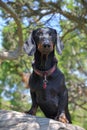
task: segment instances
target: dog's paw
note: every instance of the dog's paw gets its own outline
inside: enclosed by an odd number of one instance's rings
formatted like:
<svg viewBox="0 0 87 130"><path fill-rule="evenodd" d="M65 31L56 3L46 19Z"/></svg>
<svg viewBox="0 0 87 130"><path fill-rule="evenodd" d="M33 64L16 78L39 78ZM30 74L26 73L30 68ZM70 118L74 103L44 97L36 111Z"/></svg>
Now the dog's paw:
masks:
<svg viewBox="0 0 87 130"><path fill-rule="evenodd" d="M66 117L65 113L61 113L59 117L59 121L63 123L69 123L69 122Z"/></svg>
<svg viewBox="0 0 87 130"><path fill-rule="evenodd" d="M55 117L55 120L59 121L63 123L69 123L69 122L66 117L65 114L66 113L61 113L60 115Z"/></svg>
<svg viewBox="0 0 87 130"><path fill-rule="evenodd" d="M34 115L33 111L31 110L27 111L23 112L26 114Z"/></svg>

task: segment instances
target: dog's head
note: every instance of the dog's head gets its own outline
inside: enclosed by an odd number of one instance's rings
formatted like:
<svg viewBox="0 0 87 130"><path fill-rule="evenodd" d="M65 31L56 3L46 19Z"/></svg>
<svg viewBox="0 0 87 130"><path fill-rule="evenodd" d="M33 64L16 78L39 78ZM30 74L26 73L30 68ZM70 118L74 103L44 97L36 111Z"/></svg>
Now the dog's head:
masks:
<svg viewBox="0 0 87 130"><path fill-rule="evenodd" d="M61 54L64 47L64 46L59 37L56 30L51 28L41 28L34 30L30 35L27 41L25 42L23 47L25 51L28 55L33 55L36 51L37 48L42 54L48 54L53 51L55 46L56 46L56 51L57 49L58 54Z"/></svg>

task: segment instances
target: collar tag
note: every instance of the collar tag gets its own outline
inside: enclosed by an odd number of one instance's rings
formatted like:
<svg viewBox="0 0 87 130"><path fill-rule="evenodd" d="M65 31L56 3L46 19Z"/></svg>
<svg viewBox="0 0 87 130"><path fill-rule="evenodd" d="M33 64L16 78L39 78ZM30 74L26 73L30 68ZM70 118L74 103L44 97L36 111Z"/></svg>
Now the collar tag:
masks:
<svg viewBox="0 0 87 130"><path fill-rule="evenodd" d="M46 89L48 81L47 78L46 74L44 74L43 86L44 89Z"/></svg>

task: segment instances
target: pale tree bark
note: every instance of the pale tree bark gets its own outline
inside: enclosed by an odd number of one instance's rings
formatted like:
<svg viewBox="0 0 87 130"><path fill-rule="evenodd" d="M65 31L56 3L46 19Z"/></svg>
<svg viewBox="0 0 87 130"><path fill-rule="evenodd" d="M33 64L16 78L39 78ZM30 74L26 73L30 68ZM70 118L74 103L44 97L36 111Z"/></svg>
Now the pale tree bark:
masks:
<svg viewBox="0 0 87 130"><path fill-rule="evenodd" d="M12 8L10 7L2 1L0 1L0 6L6 11L7 11L8 14L10 14L10 17L14 18L15 22L16 22L18 31L17 30L19 39L18 43L18 47L13 51L8 51L10 52L6 51L2 51L4 50L0 51L0 59L2 60L6 59L10 60L17 59L21 53L22 48L23 44L23 39L22 32L22 28L21 23L19 18Z"/></svg>
<svg viewBox="0 0 87 130"><path fill-rule="evenodd" d="M65 124L51 119L38 117L29 115L27 114L22 113L14 111L10 111L0 110L0 130L85 130L85 129L78 126L73 125L69 124Z"/></svg>

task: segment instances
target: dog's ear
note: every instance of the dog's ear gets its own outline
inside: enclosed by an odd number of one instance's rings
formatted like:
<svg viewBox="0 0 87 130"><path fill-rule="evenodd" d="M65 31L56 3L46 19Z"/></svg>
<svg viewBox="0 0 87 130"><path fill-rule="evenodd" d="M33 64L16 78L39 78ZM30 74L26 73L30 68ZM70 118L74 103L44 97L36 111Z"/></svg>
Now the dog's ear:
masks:
<svg viewBox="0 0 87 130"><path fill-rule="evenodd" d="M34 42L33 36L33 32L32 32L29 37L27 41L24 43L23 48L26 53L30 56L31 56L35 53L36 49L35 40Z"/></svg>
<svg viewBox="0 0 87 130"><path fill-rule="evenodd" d="M63 43L60 39L58 34L57 33L56 31L56 49L59 55L63 54L62 53L63 48L64 50L64 44Z"/></svg>

